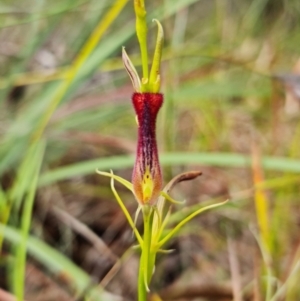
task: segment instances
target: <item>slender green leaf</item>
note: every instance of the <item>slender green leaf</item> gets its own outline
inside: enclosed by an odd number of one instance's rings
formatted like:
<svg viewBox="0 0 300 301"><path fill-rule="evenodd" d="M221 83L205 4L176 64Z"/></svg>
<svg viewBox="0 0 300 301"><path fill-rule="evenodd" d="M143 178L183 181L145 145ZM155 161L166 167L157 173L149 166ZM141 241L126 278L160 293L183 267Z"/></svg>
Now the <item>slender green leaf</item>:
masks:
<svg viewBox="0 0 300 301"><path fill-rule="evenodd" d="M32 210L34 202L39 174L42 163L44 153L45 145L44 141L42 141L33 145L35 156L34 158L30 157L31 163L34 167L33 174L23 174L22 176L30 179L29 187L27 189L27 195L24 200L24 204L21 219L21 241L16 250L16 258L14 268L14 280L13 282L15 294L18 300L21 301L24 299L25 268L26 266L26 244L31 224L32 214ZM29 172L32 170L30 168Z"/></svg>
<svg viewBox="0 0 300 301"><path fill-rule="evenodd" d="M75 295L79 296L88 295L90 301L120 301L120 298L100 289L97 285L93 283L88 274L87 274L66 257L40 240L32 236L29 236L27 242L27 247L28 253L48 269L50 272L59 277L63 277L68 284L69 282L71 288L75 290ZM20 244L22 237L20 231L11 227L0 224L0 231L3 231L6 241L14 245Z"/></svg>
<svg viewBox="0 0 300 301"><path fill-rule="evenodd" d="M68 179L77 176L90 174L94 173L96 169L103 170L107 170L111 169L116 170L126 168L133 166L134 160L134 156L119 156L115 157L103 158L91 160L62 167L56 169L45 173L40 177L39 185L44 186L60 180ZM251 164L251 158L240 154L228 153L165 153L160 156L160 158L162 165L174 165L197 164L206 166L210 166L242 168L249 167ZM300 160L292 159L281 157L264 157L262 160L262 164L265 169L286 172L300 173Z"/></svg>

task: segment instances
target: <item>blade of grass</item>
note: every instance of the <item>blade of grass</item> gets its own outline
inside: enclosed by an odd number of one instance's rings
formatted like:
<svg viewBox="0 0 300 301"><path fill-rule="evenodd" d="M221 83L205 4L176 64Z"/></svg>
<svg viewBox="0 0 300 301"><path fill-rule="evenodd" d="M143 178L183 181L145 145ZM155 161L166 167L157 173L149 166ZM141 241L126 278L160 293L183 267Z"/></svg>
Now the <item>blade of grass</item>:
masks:
<svg viewBox="0 0 300 301"><path fill-rule="evenodd" d="M265 249L269 252L271 252L271 245L269 223L270 225L269 214L269 202L265 190L262 188L257 188L255 191L254 197L256 212L257 219L262 243L264 244ZM254 145L253 147L252 162L253 181L255 186L258 187L260 183L264 182L263 172L260 160L259 152Z"/></svg>
<svg viewBox="0 0 300 301"><path fill-rule="evenodd" d="M41 146L37 143L31 146L28 150L28 156L23 160L22 164L19 168L17 174L16 180L15 180L11 189L8 194L9 198L10 204L15 207L17 213L20 207L22 199L27 192L32 182L32 178L35 173L37 160L40 151L39 148Z"/></svg>
<svg viewBox="0 0 300 301"><path fill-rule="evenodd" d="M266 281L265 285L266 287L266 296L265 301L270 301L273 291L274 285L273 287L274 278L271 263L271 258L269 252L265 247L265 245L261 238L252 225L250 225L250 230L255 238L260 249L261 254L265 265Z"/></svg>
<svg viewBox="0 0 300 301"><path fill-rule="evenodd" d="M269 218L269 203L264 189L256 188L254 195L254 199L256 211L256 216L259 228L260 241L263 246L264 252L268 254L266 255L269 260L266 262L268 275L271 276L272 274L272 260L270 227L269 226L270 223ZM252 151L252 167L253 179L254 185L258 185L264 181L263 176L263 172L260 160L260 155L257 147L253 142ZM266 286L266 301L270 300L272 293L272 282L268 279Z"/></svg>
<svg viewBox="0 0 300 301"><path fill-rule="evenodd" d="M100 170L107 170L111 169L118 170L124 168L132 167L134 162L134 156L115 156L117 157L102 158L74 164L58 168L56 170L48 171L41 175L39 183L40 186L48 185L59 180L71 178L75 175L77 176L81 175L94 174L96 167ZM232 153L165 153L160 156L161 162L164 165L171 165L196 164L224 167L243 168L251 166L251 157ZM300 173L300 160L292 159L281 157L262 157L262 165L264 169L284 172L287 171L295 173Z"/></svg>
<svg viewBox="0 0 300 301"><path fill-rule="evenodd" d="M3 190L1 184L0 186L0 223L6 224L8 219L9 213L9 208L8 199L6 194ZM0 232L0 254L1 254L3 239L3 234L1 230Z"/></svg>
<svg viewBox="0 0 300 301"><path fill-rule="evenodd" d="M62 254L40 240L30 235L27 240L27 250L29 254L49 270L53 274L58 277L62 277L69 285L69 289L73 288L76 295L81 296L83 295L88 296L90 301L120 301L120 298L100 289L96 289L96 284L93 284L88 274L87 274L66 257ZM3 233L6 241L14 245L20 244L22 240L22 235L19 230L0 224L0 229Z"/></svg>
<svg viewBox="0 0 300 301"><path fill-rule="evenodd" d="M30 180L30 185L28 188L27 195L24 201L24 206L23 211L21 217L21 240L17 247L16 252L16 257L14 267L14 283L13 281L14 291L18 301L22 301L24 297L25 270L26 264L26 243L28 238L28 234L30 229L32 215L32 211L38 180L38 178L43 159L45 147L44 140L39 143L33 145L34 151L34 157L35 158L31 157L31 164L35 166L32 174L25 174L22 176L29 176Z"/></svg>
<svg viewBox="0 0 300 301"><path fill-rule="evenodd" d="M90 37L79 53L74 62L69 69L67 78L60 84L49 106L41 120L39 125L36 130L33 137L34 140L38 140L41 136L52 115L56 108L63 98L80 69L90 55L93 51L105 32L111 24L117 17L124 7L128 0L116 0L114 4L104 17L101 20L98 25L92 33Z"/></svg>

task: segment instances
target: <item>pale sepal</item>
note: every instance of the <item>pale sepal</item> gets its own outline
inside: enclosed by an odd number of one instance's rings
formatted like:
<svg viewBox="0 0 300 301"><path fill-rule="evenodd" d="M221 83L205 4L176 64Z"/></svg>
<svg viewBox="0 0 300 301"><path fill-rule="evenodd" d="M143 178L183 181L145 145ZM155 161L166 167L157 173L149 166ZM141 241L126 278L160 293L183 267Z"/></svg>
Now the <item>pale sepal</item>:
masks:
<svg viewBox="0 0 300 301"><path fill-rule="evenodd" d="M133 85L134 90L137 92L141 92L141 81L137 72L135 68L125 50L125 47L123 47L122 50L122 58L124 65L131 80Z"/></svg>

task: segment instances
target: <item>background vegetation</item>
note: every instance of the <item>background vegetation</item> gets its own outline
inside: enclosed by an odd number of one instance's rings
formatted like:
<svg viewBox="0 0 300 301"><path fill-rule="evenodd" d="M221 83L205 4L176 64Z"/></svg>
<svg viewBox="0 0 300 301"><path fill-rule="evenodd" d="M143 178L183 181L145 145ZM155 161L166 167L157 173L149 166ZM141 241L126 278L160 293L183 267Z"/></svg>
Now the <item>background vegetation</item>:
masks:
<svg viewBox="0 0 300 301"><path fill-rule="evenodd" d="M300 299L299 277L300 259L299 223L300 219L299 193L300 171L300 113L299 78L300 2L296 0L227 0L178 0L148 1L149 23L154 16L161 21L165 30L166 43L163 59L163 88L165 103L158 120L157 131L165 182L180 172L192 169L201 169L204 175L193 182L182 184L173 192L177 199L185 199L188 206L230 198L229 205L201 216L193 221L169 247L176 250L171 254L159 257L151 292L157 292L163 300L283 300L294 301ZM127 53L139 64L138 44L134 32L134 15L132 1L60 0L1 0L0 7L0 174L1 179L0 194L0 300L11 300L13 294L20 300L34 301L59 300L135 300L138 257L130 247L134 244L132 233L114 199L107 180L95 174L95 169L110 169L130 180L136 141L136 126L130 99L132 91L131 84L121 62L121 47L126 46ZM120 187L119 191L133 216L137 206L131 195ZM179 220L184 212L179 206L173 221ZM156 30L153 23L153 40L148 43L154 45Z"/></svg>

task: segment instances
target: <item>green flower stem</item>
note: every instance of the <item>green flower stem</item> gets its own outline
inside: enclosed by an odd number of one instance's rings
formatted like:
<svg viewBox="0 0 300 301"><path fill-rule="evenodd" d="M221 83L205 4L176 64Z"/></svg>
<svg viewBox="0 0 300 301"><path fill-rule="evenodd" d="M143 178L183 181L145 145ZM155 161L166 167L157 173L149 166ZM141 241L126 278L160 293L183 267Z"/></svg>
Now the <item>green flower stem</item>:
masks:
<svg viewBox="0 0 300 301"><path fill-rule="evenodd" d="M142 259L143 261L143 257L141 255L139 268L138 285L138 301L146 301L147 299L147 292L146 287L144 281L144 269Z"/></svg>
<svg viewBox="0 0 300 301"><path fill-rule="evenodd" d="M156 258L157 250L151 246L149 254L148 265L148 274L149 284L150 284L154 270Z"/></svg>
<svg viewBox="0 0 300 301"><path fill-rule="evenodd" d="M144 2L144 0L134 0L134 6L136 17L136 31L140 47L141 52L142 64L143 75L142 82L142 92L146 92L147 90L149 78L148 61L147 39L147 33L146 12Z"/></svg>
<svg viewBox="0 0 300 301"><path fill-rule="evenodd" d="M150 257L151 237L152 237L151 232L151 221L152 213L153 211L151 207L147 205L146 204L143 208L144 229L144 242L142 258L143 256L144 273L144 283L147 290L148 291L149 291L149 287L148 287L150 280L151 274L149 278L149 261Z"/></svg>
<svg viewBox="0 0 300 301"><path fill-rule="evenodd" d="M142 251L140 260L140 264L138 282L138 301L146 301L147 297L147 292L149 292L149 285L151 278L152 274L152 270L151 266L152 260L150 260L151 256L151 239L152 235L151 231L152 227L153 209L150 206L146 205L143 208L144 233Z"/></svg>

